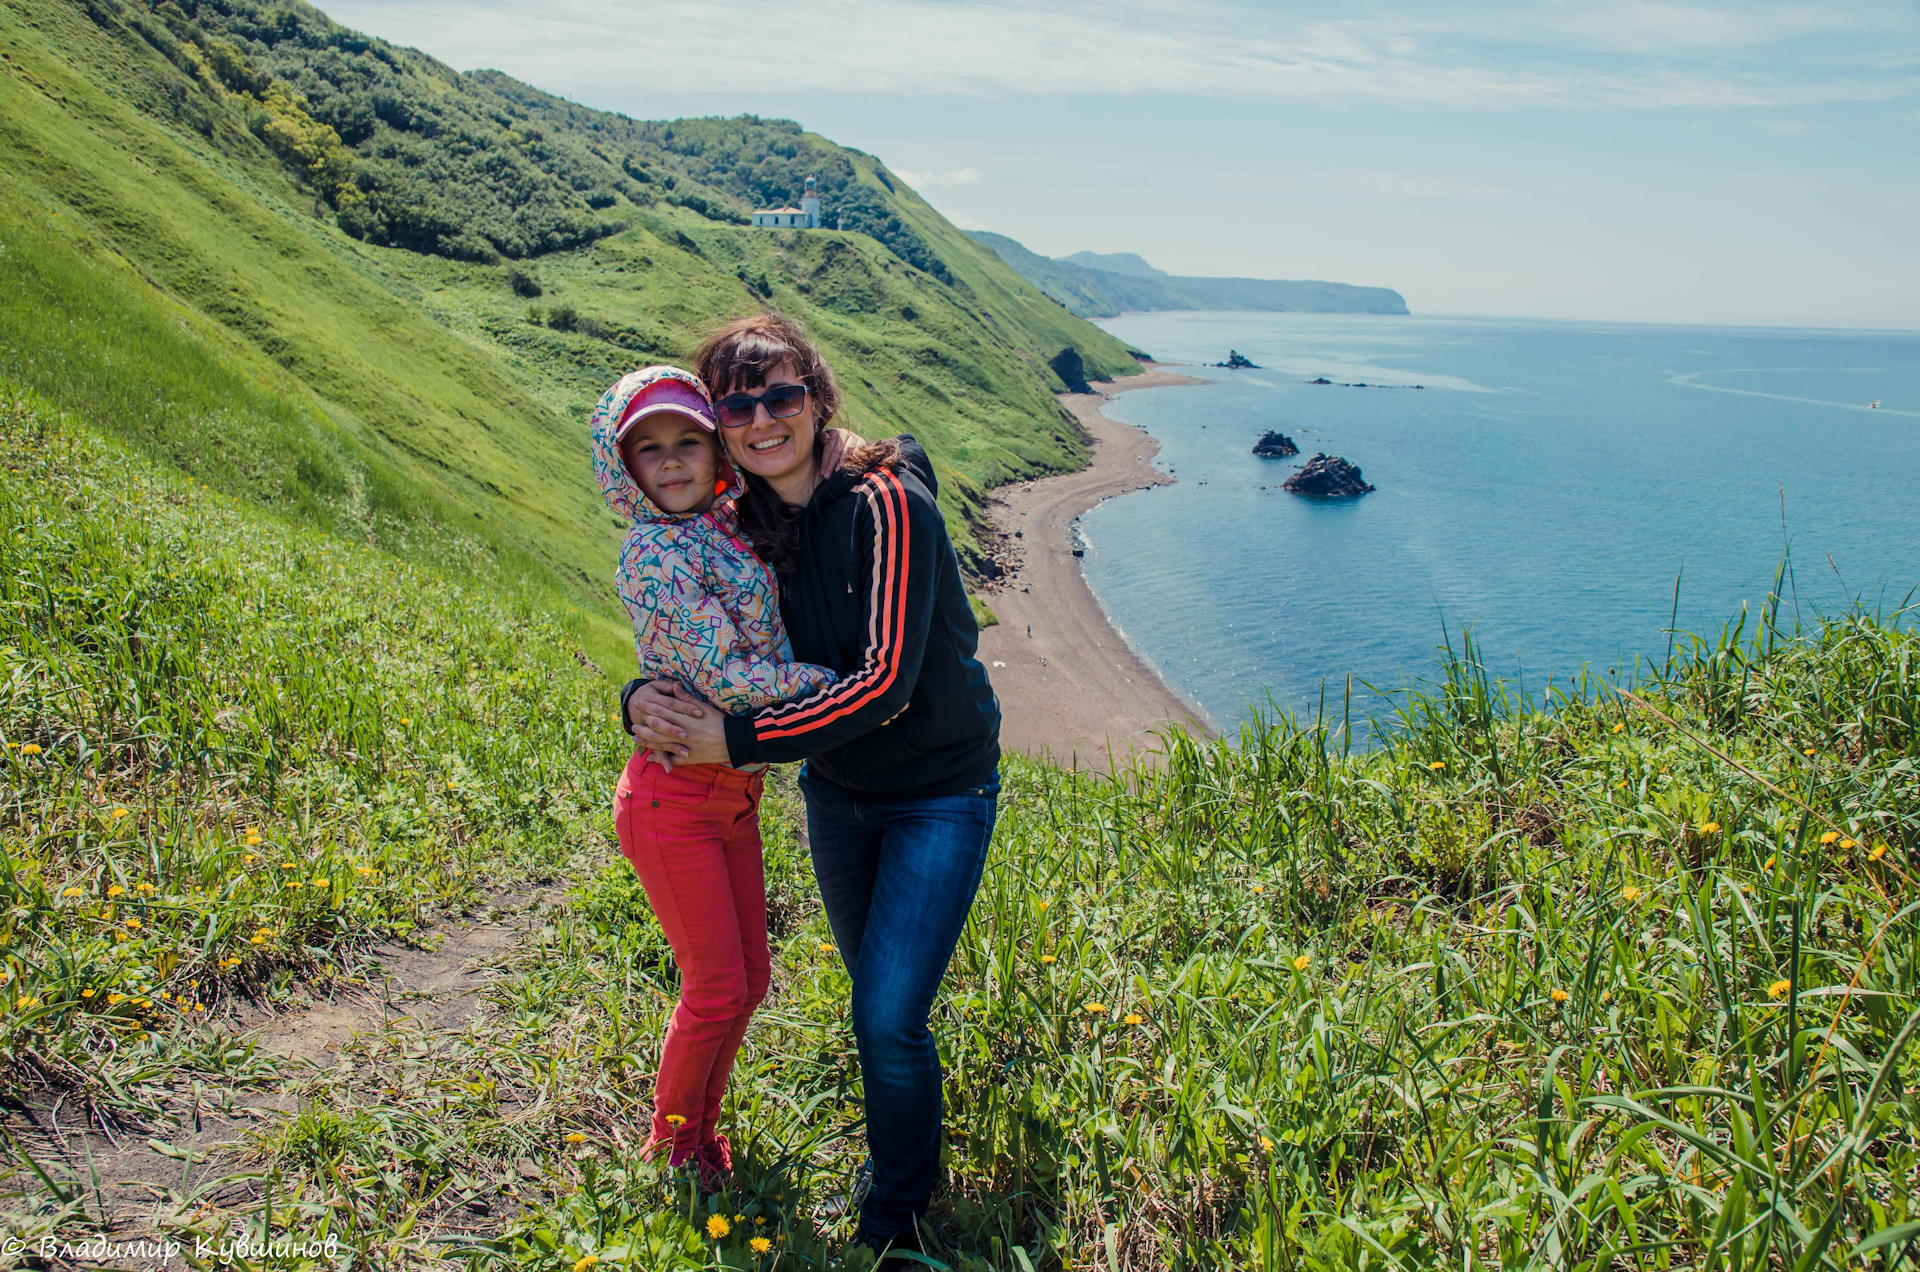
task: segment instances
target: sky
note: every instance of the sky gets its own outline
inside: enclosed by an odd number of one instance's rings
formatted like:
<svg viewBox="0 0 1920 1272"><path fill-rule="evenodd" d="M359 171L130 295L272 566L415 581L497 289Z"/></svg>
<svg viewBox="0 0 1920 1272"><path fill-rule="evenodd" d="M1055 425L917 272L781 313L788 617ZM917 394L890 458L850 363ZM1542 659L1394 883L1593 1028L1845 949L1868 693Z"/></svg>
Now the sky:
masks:
<svg viewBox="0 0 1920 1272"><path fill-rule="evenodd" d="M1910 0L1739 1L1601 0L1310 5L1111 0L1096 4L945 0L542 0L321 0L334 19L466 69L494 68L585 105L645 118L749 113L793 119L837 142L876 154L959 226L1002 232L1045 254L1130 251L1175 274L1324 279L1397 288L1415 313L1761 325L1920 328L1920 3Z"/></svg>

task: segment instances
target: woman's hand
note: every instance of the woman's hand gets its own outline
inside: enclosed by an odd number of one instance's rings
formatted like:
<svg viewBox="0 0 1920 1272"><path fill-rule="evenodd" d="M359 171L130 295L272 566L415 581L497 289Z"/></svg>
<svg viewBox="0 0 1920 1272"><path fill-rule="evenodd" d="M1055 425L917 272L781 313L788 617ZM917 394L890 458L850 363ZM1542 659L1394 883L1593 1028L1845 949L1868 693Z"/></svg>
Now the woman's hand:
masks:
<svg viewBox="0 0 1920 1272"><path fill-rule="evenodd" d="M660 679L641 686L628 700L628 722L637 746L650 748L661 763L669 769L676 764L729 762L721 713L678 683Z"/></svg>

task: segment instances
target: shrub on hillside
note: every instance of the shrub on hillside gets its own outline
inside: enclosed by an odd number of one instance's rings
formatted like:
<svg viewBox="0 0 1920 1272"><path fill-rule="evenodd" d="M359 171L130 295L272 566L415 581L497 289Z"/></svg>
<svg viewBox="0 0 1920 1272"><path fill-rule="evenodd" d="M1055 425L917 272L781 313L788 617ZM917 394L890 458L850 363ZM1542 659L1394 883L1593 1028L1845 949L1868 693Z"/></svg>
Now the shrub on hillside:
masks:
<svg viewBox="0 0 1920 1272"><path fill-rule="evenodd" d="M512 292L517 296L530 299L543 295L543 288L536 273L531 268L524 268L518 265L510 265L507 272L507 281Z"/></svg>

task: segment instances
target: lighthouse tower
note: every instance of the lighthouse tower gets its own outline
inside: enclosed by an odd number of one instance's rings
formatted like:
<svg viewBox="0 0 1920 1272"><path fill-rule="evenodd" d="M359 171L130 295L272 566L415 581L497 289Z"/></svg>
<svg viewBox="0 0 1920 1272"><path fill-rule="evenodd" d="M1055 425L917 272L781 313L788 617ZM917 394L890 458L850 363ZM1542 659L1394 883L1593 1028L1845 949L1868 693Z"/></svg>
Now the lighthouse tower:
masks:
<svg viewBox="0 0 1920 1272"><path fill-rule="evenodd" d="M805 180L801 208L805 216L804 223L807 228L818 228L821 224L821 204L814 177L809 177Z"/></svg>

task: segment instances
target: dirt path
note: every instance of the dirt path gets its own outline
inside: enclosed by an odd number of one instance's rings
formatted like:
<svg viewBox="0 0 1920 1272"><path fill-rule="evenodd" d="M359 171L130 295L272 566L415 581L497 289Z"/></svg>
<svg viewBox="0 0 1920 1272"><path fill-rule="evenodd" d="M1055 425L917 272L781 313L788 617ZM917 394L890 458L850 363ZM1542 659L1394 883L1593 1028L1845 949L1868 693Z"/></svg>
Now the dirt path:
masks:
<svg viewBox="0 0 1920 1272"><path fill-rule="evenodd" d="M278 1082L193 1085L162 1100L163 1115L140 1126L101 1124L66 1094L7 1108L2 1116L9 1132L56 1181L69 1182L95 1230L123 1240L161 1232L163 1218L179 1199L226 1208L245 1202L251 1191L244 1183L202 1191L204 1183L232 1170L250 1132L297 1112L302 1087L339 1060L342 1048L359 1037L391 1033L461 1032L478 1018L496 966L538 923L557 892L531 890L495 895L467 918L446 920L425 934L431 943L419 949L380 943L365 953L355 978L363 983L301 1008L243 1010L236 1023L277 1063Z"/></svg>
<svg viewBox="0 0 1920 1272"><path fill-rule="evenodd" d="M1097 382L1095 394L1061 396L1094 439L1091 462L1083 471L1000 488L995 518L1017 547L1017 568L986 596L1000 623L983 631L980 651L1003 707L1002 738L1008 748L1105 771L1111 753L1118 762L1155 747L1153 730L1169 722L1211 734L1203 717L1128 646L1088 587L1076 552L1075 523L1081 514L1112 496L1170 481L1149 463L1159 447L1145 431L1113 420L1099 409L1118 393L1137 389L1206 383L1152 365L1141 376L1118 382Z"/></svg>

